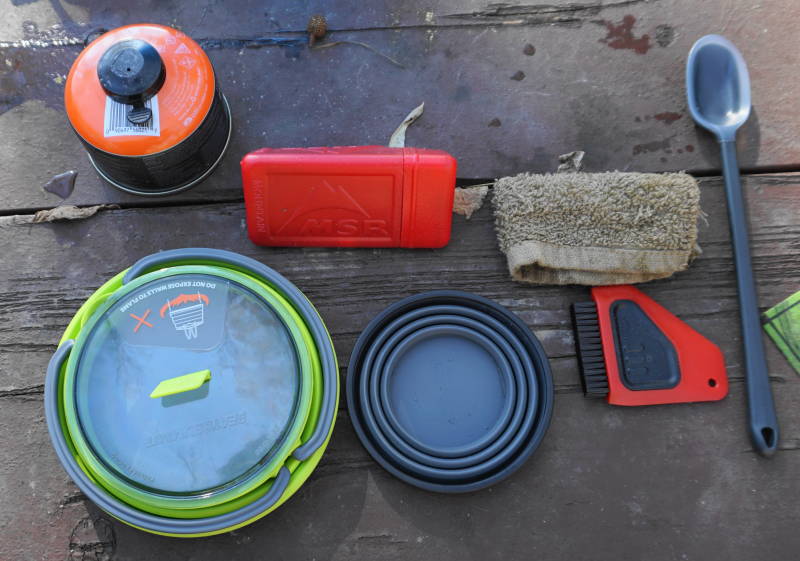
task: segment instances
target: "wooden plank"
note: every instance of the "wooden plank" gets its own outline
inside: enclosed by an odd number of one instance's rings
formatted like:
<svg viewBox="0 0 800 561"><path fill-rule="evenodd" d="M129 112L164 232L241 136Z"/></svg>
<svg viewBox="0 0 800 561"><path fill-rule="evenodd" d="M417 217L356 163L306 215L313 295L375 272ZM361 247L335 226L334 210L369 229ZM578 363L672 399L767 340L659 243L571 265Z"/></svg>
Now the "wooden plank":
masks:
<svg viewBox="0 0 800 561"><path fill-rule="evenodd" d="M63 114L63 79L81 46L57 44L77 40L89 29L147 20L177 25L206 45L232 108L236 135L221 168L203 185L170 201L238 200L241 196L238 162L243 154L258 147L385 143L396 123L421 101L426 101L426 116L409 131L409 144L448 150L458 158L460 178L489 178L527 170L552 171L559 154L579 148L587 151L586 165L589 170L624 169L655 171L689 169L705 172L719 168L715 142L691 122L684 97L683 74L685 56L694 40L705 33L722 32L738 44L750 64L755 112L741 134L741 165L748 169L791 168L800 165L800 141L794 132L799 125L791 94L800 87L800 75L785 71L800 62L798 50L774 48L776 38L787 36L797 6L790 0L756 4L743 1L634 0L605 3L554 1L552 5L512 4L489 6L475 0L449 0L432 7L419 2L385 3L369 6L343 1L332 6L273 1L267 10L255 1L186 3L132 3L116 12L95 0L60 9L42 1L15 3L3 0L8 17L0 30L0 111L2 212L53 206L61 199L39 188L53 175L73 168L79 172L76 191L68 201L77 204L109 203L142 204L142 199L125 195L102 183L91 169ZM328 13L332 30L329 40L359 41L380 52L352 44L311 51L296 45L274 46L272 42L298 39L309 12ZM381 54L401 62L399 68Z"/></svg>
<svg viewBox="0 0 800 561"><path fill-rule="evenodd" d="M73 313L97 286L144 255L160 250L186 246L224 247L253 257L277 269L304 290L321 311L336 340L340 362L344 367L357 334L383 307L408 294L439 288L452 288L476 292L496 300L521 316L540 335L551 357L573 357L568 304L588 297L585 289L578 287L532 287L511 282L502 255L497 249L490 209L484 208L469 221L455 216L452 242L442 250L367 249L363 250L260 248L248 242L244 229L242 204L230 204L103 211L89 220L33 225L13 216L0 219L0 246L5 257L0 266L0 389L13 390L35 386L40 382L42 367ZM704 252L689 269L669 279L643 285L645 291L723 346L734 375L739 376L740 342L737 324L738 305L722 184L714 178L702 181L702 206L708 214L708 225L701 224L700 243ZM770 307L797 289L800 267L796 239L800 226L796 209L800 204L800 174L750 176L744 180L752 226L751 242L762 307ZM576 387L573 364L568 362L558 383Z"/></svg>
<svg viewBox="0 0 800 561"><path fill-rule="evenodd" d="M254 558L266 551L286 559L522 558L535 555L568 559L790 559L800 544L797 509L800 436L800 379L770 343L766 347L782 431L782 451L768 462L751 453L745 426L745 403L736 296L722 185L718 178L703 181L702 204L709 216L700 233L703 253L687 271L641 288L721 346L732 382L730 396L721 403L625 409L585 399L580 392L567 305L588 296L585 288L531 287L511 283L495 241L490 209L484 207L470 222L456 216L452 243L442 250L348 250L255 248L245 238L241 203L106 211L84 221L32 225L21 216L0 218L0 422L0 433L8 451L0 457L0 489L5 507L0 515L0 559L112 559L124 560ZM552 361L557 392L554 420L540 451L514 477L486 491L465 496L441 496L409 488L382 471L363 451L342 408L330 450L312 479L294 499L265 520L233 533L205 540L180 541L154 537L109 520L75 490L50 449L41 403L43 372L54 345L71 315L96 286L140 257L156 250L189 245L220 247L244 253L276 268L303 289L321 312L331 330L344 370L356 335L386 305L407 294L442 287L465 289L493 298L519 314L541 338ZM750 176L745 182L752 227L752 244L761 305L768 307L798 288L800 281L797 236L800 226L800 174Z"/></svg>
<svg viewBox="0 0 800 561"><path fill-rule="evenodd" d="M792 559L800 543L796 530L800 518L793 500L800 492L797 471L800 466L797 439L770 461L755 458L745 435L743 384L733 383L730 397L721 403L629 409L614 408L574 393L558 393L551 430L537 454L509 480L481 492L463 496L446 496L424 492L401 483L377 466L359 445L345 412L340 413L333 442L317 472L292 500L261 521L232 533L201 540L172 540L147 534L110 520L82 497L67 479L49 446L40 399L5 398L0 413L0 435L13 444L14 458L5 457L0 465L0 487L5 501L0 520L4 527L0 558L18 561L45 559L108 559L138 561L244 559L261 558L266 550L278 559L488 559L522 559L537 555L553 559L620 560L728 559L736 561ZM784 432L796 437L800 421L795 405L800 396L800 384L796 376L775 388ZM94 520L97 530L85 529L86 519Z"/></svg>

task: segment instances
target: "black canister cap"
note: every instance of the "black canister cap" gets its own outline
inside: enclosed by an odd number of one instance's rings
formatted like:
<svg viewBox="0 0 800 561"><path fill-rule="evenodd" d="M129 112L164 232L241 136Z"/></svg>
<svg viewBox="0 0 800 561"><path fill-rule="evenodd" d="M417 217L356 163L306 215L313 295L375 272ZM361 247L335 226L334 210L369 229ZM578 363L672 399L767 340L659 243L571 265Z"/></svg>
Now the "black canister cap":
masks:
<svg viewBox="0 0 800 561"><path fill-rule="evenodd" d="M107 49L98 62L97 71L100 82L107 95L119 103L136 106L142 106L145 101L155 95L164 83L165 75L165 70L163 62L158 52L150 43L137 39L131 39L118 42Z"/></svg>

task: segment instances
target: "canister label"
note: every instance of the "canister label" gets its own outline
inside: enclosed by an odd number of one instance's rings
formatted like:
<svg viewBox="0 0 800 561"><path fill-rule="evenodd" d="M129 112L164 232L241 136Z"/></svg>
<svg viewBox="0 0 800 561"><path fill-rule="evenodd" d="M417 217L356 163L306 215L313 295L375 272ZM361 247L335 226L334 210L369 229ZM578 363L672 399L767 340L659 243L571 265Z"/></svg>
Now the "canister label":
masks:
<svg viewBox="0 0 800 561"><path fill-rule="evenodd" d="M128 121L127 115L131 108L131 106L119 103L106 96L104 119L104 137L129 136L160 136L160 120L158 99L157 95L144 102L144 106L151 110L152 116L147 122L140 124L135 124Z"/></svg>

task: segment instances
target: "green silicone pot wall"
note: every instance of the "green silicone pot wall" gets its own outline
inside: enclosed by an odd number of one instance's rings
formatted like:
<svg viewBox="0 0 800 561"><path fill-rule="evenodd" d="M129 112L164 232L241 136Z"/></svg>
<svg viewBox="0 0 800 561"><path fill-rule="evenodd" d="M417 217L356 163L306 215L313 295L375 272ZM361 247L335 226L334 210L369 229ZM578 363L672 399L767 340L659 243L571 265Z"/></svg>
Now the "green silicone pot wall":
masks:
<svg viewBox="0 0 800 561"><path fill-rule="evenodd" d="M296 493L311 474L323 456L331 437L335 423L334 417L323 443L309 458L301 462L293 458L289 458L284 465L292 472L289 484L279 500L270 508L239 524L212 532L192 534L175 534L150 531L158 534L177 537L198 537L224 533L246 525L265 516L280 506ZM68 325L60 342L76 338L91 315L103 301L123 285L122 279L127 271L123 271L102 285L81 307ZM313 433L319 419L322 397L317 388L323 388L322 375L317 371L314 380L315 388L308 420L302 434L301 442L307 441ZM85 472L87 471L71 440L63 411L59 411L61 429L66 437L67 444L76 460ZM187 262L176 262L175 265L194 264L217 266L213 261L194 260ZM338 404L340 387L337 377L335 391L335 400ZM242 270L232 266L225 267L248 275L247 270ZM66 368L66 364L62 370L61 379L63 381ZM264 492L269 486L271 482L266 482ZM63 382L59 390L63 393ZM62 395L59 401L64 400ZM254 493L262 491L258 489Z"/></svg>
<svg viewBox="0 0 800 561"><path fill-rule="evenodd" d="M302 320L288 303L268 286L240 273L219 267L189 266L178 266L144 275L125 285L125 292L112 291L95 306L84 320L76 341L76 346L67 364L63 400L69 434L86 471L108 491L130 505L150 513L179 518L200 518L225 513L239 508L253 497L252 491L262 489L265 482L274 477L289 455L301 442L300 438L308 417L313 385L313 376L321 370L313 341ZM241 283L256 291L260 297L268 301L294 333L296 338L303 341L296 341L305 377L303 395L291 438L286 441L279 454L244 487L238 487L219 494L198 499L177 501L149 494L124 483L110 473L94 454L80 431L73 405L72 395L77 363L86 337L102 314L114 301L142 285L152 281L172 276L193 273L205 273Z"/></svg>

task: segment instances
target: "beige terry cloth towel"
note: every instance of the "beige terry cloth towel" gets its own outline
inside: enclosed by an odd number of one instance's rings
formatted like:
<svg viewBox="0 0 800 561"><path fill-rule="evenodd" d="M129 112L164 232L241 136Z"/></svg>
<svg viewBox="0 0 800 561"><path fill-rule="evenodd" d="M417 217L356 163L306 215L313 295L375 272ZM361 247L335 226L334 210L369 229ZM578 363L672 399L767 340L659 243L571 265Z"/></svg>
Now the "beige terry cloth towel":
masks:
<svg viewBox="0 0 800 561"><path fill-rule="evenodd" d="M618 172L599 173L522 174L501 178L495 183L493 194L496 228L501 249L506 255L512 277L517 281L541 284L568 284L603 285L637 283L665 277L684 269L699 251L697 244L697 221L701 214L698 183L686 173L651 174Z"/></svg>

